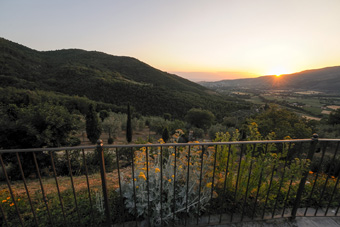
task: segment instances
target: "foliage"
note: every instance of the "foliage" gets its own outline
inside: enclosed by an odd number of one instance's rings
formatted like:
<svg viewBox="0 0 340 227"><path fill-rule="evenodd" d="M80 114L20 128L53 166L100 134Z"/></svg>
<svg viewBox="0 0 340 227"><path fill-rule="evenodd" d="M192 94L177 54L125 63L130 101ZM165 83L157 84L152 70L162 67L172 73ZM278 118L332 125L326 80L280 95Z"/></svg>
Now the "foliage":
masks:
<svg viewBox="0 0 340 227"><path fill-rule="evenodd" d="M212 125L208 130L209 138L210 136L211 140L214 140L216 136L216 133L221 132L226 132L226 127L224 125L220 124L214 124L216 125Z"/></svg>
<svg viewBox="0 0 340 227"><path fill-rule="evenodd" d="M98 113L101 109L110 109L115 112L124 112L127 101L135 108L135 112L145 115L163 116L163 113L169 113L174 118L180 119L190 109L194 107L212 110L221 120L227 112L239 109L249 109L249 104L243 101L228 97L222 97L212 93L204 87L172 74L163 72L133 58L114 56L99 52L79 50L75 49L39 52L1 38L0 39L0 48L2 52L0 59L1 64L0 73L1 87L13 87L28 90L38 89L50 92L54 96L58 94L66 95L70 97L79 96L95 102L100 102L104 105L99 105ZM164 105L165 99L168 105Z"/></svg>
<svg viewBox="0 0 340 227"><path fill-rule="evenodd" d="M102 121L103 122L108 116L109 118L109 112L105 110L101 110L99 113L99 116Z"/></svg>
<svg viewBox="0 0 340 227"><path fill-rule="evenodd" d="M271 105L270 108L261 113L252 119L248 119L248 123L253 122L257 122L259 132L263 135L266 135L274 131L276 135L273 139L282 139L287 136L289 136L294 139L310 138L312 134L312 130L308 123L306 119L300 117L294 113L286 109L280 108L274 105ZM250 132L246 132L247 135Z"/></svg>
<svg viewBox="0 0 340 227"><path fill-rule="evenodd" d="M86 131L88 139L94 144L95 144L100 137L101 133L101 125L99 121L93 105L90 105L89 110L86 116Z"/></svg>
<svg viewBox="0 0 340 227"><path fill-rule="evenodd" d="M139 217L147 218L150 214L152 223L159 225L161 221L161 207L163 215L162 219L166 224L171 220L175 209L175 219L177 220L185 213L193 214L197 209L198 204L200 204L200 213L206 209L210 197L211 187L208 179L206 178L211 171L212 167L208 164L212 158L212 153L209 151L204 154L205 160L202 167L199 160L202 154L202 150L198 146L194 146L190 153L191 160L189 166L186 157L188 154L188 149L182 148L177 151L172 147L166 148L161 151L160 148L154 150L150 150L148 155L145 147L135 152L135 174L133 178L126 176L122 182L122 189L125 200L125 205L132 214L136 214ZM204 177L200 183L199 178L201 167ZM201 188L201 194L200 199L198 196L199 188ZM135 192L137 204L134 203L134 192ZM151 201L148 208L148 200ZM187 177L188 170L190 177ZM159 142L164 143L162 139ZM149 190L149 199L147 192ZM187 179L189 181L186 186ZM176 208L173 208L174 203Z"/></svg>
<svg viewBox="0 0 340 227"><path fill-rule="evenodd" d="M205 130L210 127L210 126L213 122L215 118L214 114L211 111L194 108L191 108L187 113L185 118L190 124L196 127L201 128Z"/></svg>
<svg viewBox="0 0 340 227"><path fill-rule="evenodd" d="M167 142L168 141L170 136L169 133L168 129L169 128L165 127L162 134L162 138L164 142Z"/></svg>
<svg viewBox="0 0 340 227"><path fill-rule="evenodd" d="M329 116L329 124L335 125L340 124L340 107L339 109L332 111Z"/></svg>
<svg viewBox="0 0 340 227"><path fill-rule="evenodd" d="M288 190L295 193L298 187L290 185L290 181L298 182L309 167L310 161L302 158L287 159L287 156L292 147L287 144L280 146L273 144L220 146L214 147L203 147L197 146L193 143L190 150L186 147L177 148L169 147L151 149L142 148L134 153L135 157L134 164L135 169L133 177L125 176L122 182L122 190L126 206L130 213L145 218L150 214L152 223L160 225L162 206L162 219L166 224L175 216L175 221L179 221L184 217L193 217L208 212L213 212L217 209L226 209L230 212L242 212L243 206L242 198L247 198L246 213L251 214L255 202L260 209L254 212L260 214L264 208L273 209L276 197L282 200L278 206L282 209ZM216 133L216 141L238 141L241 134L236 130L232 136L228 133ZM257 124L253 123L247 126L251 134L248 140L263 140L262 135L258 131ZM264 139L271 139L276 135L271 133ZM273 173L278 179L269 184L273 178ZM235 205L226 207L227 203ZM137 203L133 202L135 195ZM181 135L176 135L177 139ZM161 144L165 142L160 140Z"/></svg>
<svg viewBox="0 0 340 227"><path fill-rule="evenodd" d="M131 119L130 104L128 104L127 115L126 131L126 139L129 144L132 140L132 130Z"/></svg>
<svg viewBox="0 0 340 227"><path fill-rule="evenodd" d="M87 190L76 191L76 196L78 207L78 211L75 209L75 201L73 191L70 189L65 191L61 192L66 220L63 217L63 212L61 208L59 198L57 193L47 193L48 204L53 224L55 226L61 227L67 225L75 226L79 224L85 226L102 226L105 219L105 216L101 209L102 201L102 197L100 193L97 189L91 190L91 195L93 206L92 208L89 204L89 196ZM17 215L13 199L7 189L0 191L0 202L5 213L8 223L10 227L21 226ZM33 201L33 206L39 226L51 226L46 206L41 196L41 192L38 191L30 196ZM14 198L22 217L25 226L36 226L33 216L28 198L22 194L14 193ZM120 220L119 214L114 211L121 210L121 205L118 201L119 196L113 189L109 189L109 192L112 203L111 204L111 215L115 220ZM80 222L78 220L78 212L80 216L81 217ZM2 226L5 226L4 221Z"/></svg>
<svg viewBox="0 0 340 227"><path fill-rule="evenodd" d="M69 113L65 107L46 104L34 105L29 105L25 107L19 107L13 104L5 106L0 106L0 115L2 116L0 119L0 147L5 148L17 148L50 147L54 147L62 145L69 145L69 140L73 131L77 129L79 118L76 116Z"/></svg>

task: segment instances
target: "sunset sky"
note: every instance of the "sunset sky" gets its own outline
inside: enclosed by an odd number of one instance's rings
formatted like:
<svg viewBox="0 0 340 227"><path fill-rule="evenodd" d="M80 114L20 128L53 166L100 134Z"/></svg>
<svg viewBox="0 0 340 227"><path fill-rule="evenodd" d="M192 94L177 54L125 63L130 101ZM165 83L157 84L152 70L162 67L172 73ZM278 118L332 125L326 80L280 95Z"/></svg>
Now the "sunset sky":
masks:
<svg viewBox="0 0 340 227"><path fill-rule="evenodd" d="M16 42L37 50L51 50L73 48L99 51L114 55L134 57L158 69L180 75L194 81L209 81L259 76L263 75L291 73L311 69L340 65L340 0L176 0L99 0L60 0L56 1L36 0L0 0L0 37Z"/></svg>

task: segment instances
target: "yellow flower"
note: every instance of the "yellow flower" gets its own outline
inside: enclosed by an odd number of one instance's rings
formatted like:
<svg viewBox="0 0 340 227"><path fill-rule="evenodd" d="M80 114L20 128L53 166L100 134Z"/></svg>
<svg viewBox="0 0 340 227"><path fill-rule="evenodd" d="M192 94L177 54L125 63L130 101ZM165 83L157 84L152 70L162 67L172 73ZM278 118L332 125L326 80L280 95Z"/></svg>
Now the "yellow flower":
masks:
<svg viewBox="0 0 340 227"><path fill-rule="evenodd" d="M3 203L7 202L7 200L2 200L2 204Z"/></svg>
<svg viewBox="0 0 340 227"><path fill-rule="evenodd" d="M211 188L212 186L212 182L210 182L206 184L206 187Z"/></svg>
<svg viewBox="0 0 340 227"><path fill-rule="evenodd" d="M18 201L22 200L20 199L19 197Z"/></svg>
<svg viewBox="0 0 340 227"><path fill-rule="evenodd" d="M14 206L14 203L11 203L10 206Z"/></svg>
<svg viewBox="0 0 340 227"><path fill-rule="evenodd" d="M11 197L7 197L7 200L11 199L9 198Z"/></svg>
<svg viewBox="0 0 340 227"><path fill-rule="evenodd" d="M173 153L170 155L175 156L175 154Z"/></svg>
<svg viewBox="0 0 340 227"><path fill-rule="evenodd" d="M168 182L171 182L171 179L168 179Z"/></svg>
<svg viewBox="0 0 340 227"><path fill-rule="evenodd" d="M160 171L160 169L159 168L155 168L155 173L161 172Z"/></svg>
<svg viewBox="0 0 340 227"><path fill-rule="evenodd" d="M138 187L140 186L136 186L136 189L140 188Z"/></svg>
<svg viewBox="0 0 340 227"><path fill-rule="evenodd" d="M136 177L135 179L134 177L134 181L137 181Z"/></svg>
<svg viewBox="0 0 340 227"><path fill-rule="evenodd" d="M142 178L145 180L146 180L146 177L144 173L142 172L140 172L139 176L137 177Z"/></svg>
<svg viewBox="0 0 340 227"><path fill-rule="evenodd" d="M172 179L173 178L176 176L172 175Z"/></svg>
<svg viewBox="0 0 340 227"><path fill-rule="evenodd" d="M309 174L313 174L314 172L313 171L309 171Z"/></svg>

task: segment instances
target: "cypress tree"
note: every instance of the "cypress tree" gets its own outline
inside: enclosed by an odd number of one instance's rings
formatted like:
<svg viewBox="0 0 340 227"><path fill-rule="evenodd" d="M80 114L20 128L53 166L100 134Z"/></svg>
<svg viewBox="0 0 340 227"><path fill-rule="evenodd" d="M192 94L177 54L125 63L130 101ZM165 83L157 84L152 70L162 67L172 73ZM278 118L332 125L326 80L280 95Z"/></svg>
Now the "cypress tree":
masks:
<svg viewBox="0 0 340 227"><path fill-rule="evenodd" d="M169 132L167 127L166 126L163 130L162 137L163 141L166 142L169 140Z"/></svg>
<svg viewBox="0 0 340 227"><path fill-rule="evenodd" d="M88 114L87 112L86 119L86 128L87 138L94 144L100 138L101 132L101 127L100 122L94 108L93 104L90 104Z"/></svg>
<svg viewBox="0 0 340 227"><path fill-rule="evenodd" d="M130 104L128 104L127 114L127 118L126 133L126 138L128 143L130 143L132 140L132 132L131 119Z"/></svg>

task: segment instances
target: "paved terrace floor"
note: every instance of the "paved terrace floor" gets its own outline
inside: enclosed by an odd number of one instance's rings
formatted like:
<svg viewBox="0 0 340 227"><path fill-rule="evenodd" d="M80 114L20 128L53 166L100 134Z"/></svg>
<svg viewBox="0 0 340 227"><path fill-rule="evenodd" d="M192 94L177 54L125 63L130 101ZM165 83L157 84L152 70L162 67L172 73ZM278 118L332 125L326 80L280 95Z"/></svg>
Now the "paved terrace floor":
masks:
<svg viewBox="0 0 340 227"><path fill-rule="evenodd" d="M282 217L278 216L272 220L271 216L265 216L263 220L258 220L252 221L246 218L241 222L230 223L224 224L213 224L219 222L219 216L215 216L213 215L209 217L207 216L201 217L198 226L196 220L188 220L187 226L194 226L221 227L340 227L340 216L334 216L336 210L330 210L327 217L321 215L324 211L324 209L320 208L317 213L320 217L314 217L315 208L309 208L305 218L304 215L305 208L299 208L297 212L297 216L295 220L291 220L289 217L280 218ZM125 222L124 227L136 227L136 222ZM144 222L138 222L137 225L139 227L145 227L149 226L147 222L143 221ZM223 215L222 222L229 222L226 220L230 220L230 215ZM239 215L235 214L235 220L241 220ZM118 224L113 227L123 227L123 224ZM288 216L287 214L291 214L289 209L284 213ZM174 225L177 226L185 226L183 225ZM209 224L209 219L211 224Z"/></svg>

